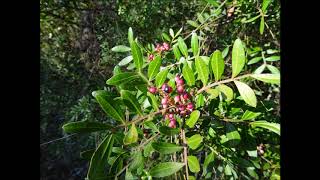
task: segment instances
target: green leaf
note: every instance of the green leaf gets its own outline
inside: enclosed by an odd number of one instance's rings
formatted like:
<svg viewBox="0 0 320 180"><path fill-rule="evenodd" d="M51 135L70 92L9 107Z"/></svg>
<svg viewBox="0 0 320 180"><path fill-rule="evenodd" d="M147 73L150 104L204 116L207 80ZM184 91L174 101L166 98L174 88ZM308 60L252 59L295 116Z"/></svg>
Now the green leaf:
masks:
<svg viewBox="0 0 320 180"><path fill-rule="evenodd" d="M280 74L280 72L277 67L270 65L265 66L269 69L272 74Z"/></svg>
<svg viewBox="0 0 320 180"><path fill-rule="evenodd" d="M97 149L93 154L91 159L87 176L88 179L97 179L106 175L106 171L107 161L110 156L114 141L114 139L113 135L107 135L98 147Z"/></svg>
<svg viewBox="0 0 320 180"><path fill-rule="evenodd" d="M128 39L130 46L134 40L133 37L133 32L131 27L129 27L128 32Z"/></svg>
<svg viewBox="0 0 320 180"><path fill-rule="evenodd" d="M216 0L206 0L206 1L215 7L218 7L219 5Z"/></svg>
<svg viewBox="0 0 320 180"><path fill-rule="evenodd" d="M156 56L154 60L150 62L148 69L148 73L149 81L155 76L156 76L160 69L161 63L161 58L160 56Z"/></svg>
<svg viewBox="0 0 320 180"><path fill-rule="evenodd" d="M216 89L212 89L210 88L205 91L209 94L210 94L209 99L213 99L219 96L219 91Z"/></svg>
<svg viewBox="0 0 320 180"><path fill-rule="evenodd" d="M227 85L221 84L215 88L217 89L217 90L222 93L223 97L225 97L226 101L231 101L233 98L233 92L232 88L228 87Z"/></svg>
<svg viewBox="0 0 320 180"><path fill-rule="evenodd" d="M227 143L232 146L236 146L238 143L239 145L239 143L241 139L240 135L236 129L232 124L228 123L226 127L227 129L226 138L227 136L228 140Z"/></svg>
<svg viewBox="0 0 320 180"><path fill-rule="evenodd" d="M232 174L232 172L230 171L232 171L230 166L228 165L230 164L226 164L224 171L227 176L231 176Z"/></svg>
<svg viewBox="0 0 320 180"><path fill-rule="evenodd" d="M214 152L212 152L207 156L206 157L203 164L203 175L202 173L203 177L207 172L207 168L210 163L214 161L215 156Z"/></svg>
<svg viewBox="0 0 320 180"><path fill-rule="evenodd" d="M196 101L196 108L202 107L204 104L204 98L203 94L199 94L198 96L197 94Z"/></svg>
<svg viewBox="0 0 320 180"><path fill-rule="evenodd" d="M280 135L280 124L276 123L270 123L266 121L256 121L249 124L254 128L259 127L264 128L276 133L276 134Z"/></svg>
<svg viewBox="0 0 320 180"><path fill-rule="evenodd" d="M170 27L169 32L170 35L173 39L175 37L174 34L173 28L172 30Z"/></svg>
<svg viewBox="0 0 320 180"><path fill-rule="evenodd" d="M138 178L137 177L132 175L132 173L128 170L126 171L125 180L138 180Z"/></svg>
<svg viewBox="0 0 320 180"><path fill-rule="evenodd" d="M265 58L265 61L270 61L268 62L276 61L280 60L280 56L272 56Z"/></svg>
<svg viewBox="0 0 320 180"><path fill-rule="evenodd" d="M126 135L125 136L123 140L124 144L126 145L134 143L138 141L138 133L136 127L134 123L132 123L132 125L130 129Z"/></svg>
<svg viewBox="0 0 320 180"><path fill-rule="evenodd" d="M246 169L249 175L255 179L259 179L259 177L255 171L253 170L256 168L252 167L247 167Z"/></svg>
<svg viewBox="0 0 320 180"><path fill-rule="evenodd" d="M138 71L142 71L141 70L143 66L143 62L144 64L142 53L140 49L140 48L135 41L132 41L131 45L130 43L131 48L131 52L133 57L133 59L135 66L138 70Z"/></svg>
<svg viewBox="0 0 320 180"><path fill-rule="evenodd" d="M199 25L196 21L188 20L187 19L187 23L192 26L197 28Z"/></svg>
<svg viewBox="0 0 320 180"><path fill-rule="evenodd" d="M144 164L144 158L141 151L137 151L133 153L132 156L132 160L128 169L131 171L135 170L142 166L143 168Z"/></svg>
<svg viewBox="0 0 320 180"><path fill-rule="evenodd" d="M158 88L160 88L165 81L167 77L168 73L168 69L167 68L163 70L162 70L156 75L155 79L155 83Z"/></svg>
<svg viewBox="0 0 320 180"><path fill-rule="evenodd" d="M155 109L157 112L159 110L158 105L159 107L158 102L155 96L149 92L147 92L147 96L150 98L153 109Z"/></svg>
<svg viewBox="0 0 320 180"><path fill-rule="evenodd" d="M196 173L200 171L200 165L198 160L196 156L189 156L187 157L188 165L188 166L191 172Z"/></svg>
<svg viewBox="0 0 320 180"><path fill-rule="evenodd" d="M257 101L254 91L246 84L242 82L238 81L234 81L234 82L236 85L241 96L245 102L249 105L253 107L256 107L257 103Z"/></svg>
<svg viewBox="0 0 320 180"><path fill-rule="evenodd" d="M179 145L163 142L161 142L157 143L156 142L152 143L153 150L154 149L159 152L163 154L171 154L175 152L181 151L184 148L181 146L177 146Z"/></svg>
<svg viewBox="0 0 320 180"><path fill-rule="evenodd" d="M96 149L92 149L88 150L85 151L81 152L80 151L80 156L82 159L89 160L90 161L92 157L94 152L95 152Z"/></svg>
<svg viewBox="0 0 320 180"><path fill-rule="evenodd" d="M184 63L182 71L183 76L186 81L188 86L193 86L195 83L195 79L194 74L192 70L187 63Z"/></svg>
<svg viewBox="0 0 320 180"><path fill-rule="evenodd" d="M196 70L198 73L198 77L202 82L204 87L207 84L209 76L209 72L208 67L205 63L200 57L196 57L195 60L195 64Z"/></svg>
<svg viewBox="0 0 320 180"><path fill-rule="evenodd" d="M119 62L118 65L121 66L127 65L129 63L133 60L133 57L132 56L128 56L126 57Z"/></svg>
<svg viewBox="0 0 320 180"><path fill-rule="evenodd" d="M163 33L162 32L162 36L165 40L170 42L171 40L171 38L167 35L169 34Z"/></svg>
<svg viewBox="0 0 320 180"><path fill-rule="evenodd" d="M245 51L241 40L237 38L233 45L232 54L232 78L236 77L241 71L243 68L245 64Z"/></svg>
<svg viewBox="0 0 320 180"><path fill-rule="evenodd" d="M123 72L125 73L120 73L113 76L105 82L109 85L116 85L125 84L134 80L140 79L140 77L137 73L131 72Z"/></svg>
<svg viewBox="0 0 320 180"><path fill-rule="evenodd" d="M274 84L279 84L280 82L280 74L252 74L251 77L264 82Z"/></svg>
<svg viewBox="0 0 320 180"><path fill-rule="evenodd" d="M259 30L261 35L263 34L264 30L264 24L265 26L264 21L264 16L261 16L260 26Z"/></svg>
<svg viewBox="0 0 320 180"><path fill-rule="evenodd" d="M257 68L253 73L254 74L261 74L265 69L266 65L264 64L263 64Z"/></svg>
<svg viewBox="0 0 320 180"><path fill-rule="evenodd" d="M151 121L146 121L144 124L145 127L148 128L152 129L154 132L159 132L159 130L155 124Z"/></svg>
<svg viewBox="0 0 320 180"><path fill-rule="evenodd" d="M213 72L215 79L215 81L218 81L221 77L224 71L224 65L225 67L224 61L222 57L222 53L218 50L217 50L212 54L210 64L211 62L211 68Z"/></svg>
<svg viewBox="0 0 320 180"><path fill-rule="evenodd" d="M173 47L173 51L176 59L179 60L181 56L180 51L178 45L179 44L174 44Z"/></svg>
<svg viewBox="0 0 320 180"><path fill-rule="evenodd" d="M250 20L245 20L245 19L240 21L242 22L240 23L249 23L254 21L260 17L261 15L260 14L254 17L249 19Z"/></svg>
<svg viewBox="0 0 320 180"><path fill-rule="evenodd" d="M258 112L254 112L247 110L246 110L241 119L242 120L251 120L257 117L262 113Z"/></svg>
<svg viewBox="0 0 320 180"><path fill-rule="evenodd" d="M191 128L193 128L195 124L198 120L200 116L200 111L196 110L194 110L190 115L189 119L187 120L186 121L186 125L187 125Z"/></svg>
<svg viewBox="0 0 320 180"><path fill-rule="evenodd" d="M188 50L187 46L184 41L180 36L178 39L178 45L180 50L182 54L186 57L188 56Z"/></svg>
<svg viewBox="0 0 320 180"><path fill-rule="evenodd" d="M184 165L184 163L172 162L164 162L166 163L161 163L152 168L151 168L149 172L152 177L156 177L159 178L169 176L175 173L181 169Z"/></svg>
<svg viewBox="0 0 320 180"><path fill-rule="evenodd" d="M181 131L177 128L170 128L166 126L161 126L159 129L160 133L170 136L172 136L177 134Z"/></svg>
<svg viewBox="0 0 320 180"><path fill-rule="evenodd" d="M144 146L144 151L143 149L144 157L149 157L152 153L154 150L152 146L152 142L149 142L148 144Z"/></svg>
<svg viewBox="0 0 320 180"><path fill-rule="evenodd" d="M227 46L222 52L222 58L223 58L227 57L229 50L229 46Z"/></svg>
<svg viewBox="0 0 320 180"><path fill-rule="evenodd" d="M97 122L83 121L79 121L77 122L71 122L64 125L62 127L64 131L64 132L69 133L89 133L98 131L107 130L112 128L112 126L103 123Z"/></svg>
<svg viewBox="0 0 320 180"><path fill-rule="evenodd" d="M260 57L256 57L250 60L249 59L248 65L254 64L262 60L262 59L261 55Z"/></svg>
<svg viewBox="0 0 320 180"><path fill-rule="evenodd" d="M120 46L116 46L111 49L111 51L118 52L126 52L132 50L128 47L123 45L118 45Z"/></svg>
<svg viewBox="0 0 320 180"><path fill-rule="evenodd" d="M189 176L189 180L195 180L197 179L193 176Z"/></svg>
<svg viewBox="0 0 320 180"><path fill-rule="evenodd" d="M192 149L196 149L201 143L203 139L203 137L199 134L194 134L196 135L191 136L193 137L187 138L187 142L188 146Z"/></svg>
<svg viewBox="0 0 320 180"><path fill-rule="evenodd" d="M199 53L199 41L198 37L196 33L192 33L191 42L191 46L194 56L197 56Z"/></svg>
<svg viewBox="0 0 320 180"><path fill-rule="evenodd" d="M140 105L137 99L134 95L130 93L130 91L125 90L121 90L120 94L121 94L122 99L123 99L129 102L134 108L139 115L140 115L144 114L142 113Z"/></svg>
<svg viewBox="0 0 320 180"><path fill-rule="evenodd" d="M263 0L262 7L263 8L261 8L263 12L267 12L266 11L269 5L272 0Z"/></svg>
<svg viewBox="0 0 320 180"><path fill-rule="evenodd" d="M126 122L125 121L124 116L124 114L121 109L109 95L108 97L108 92L104 90L100 90L92 92L92 94L98 102L104 111L106 113L111 117L116 120L122 123Z"/></svg>
<svg viewBox="0 0 320 180"><path fill-rule="evenodd" d="M197 13L197 18L200 23L204 23L205 22L204 18L201 13Z"/></svg>

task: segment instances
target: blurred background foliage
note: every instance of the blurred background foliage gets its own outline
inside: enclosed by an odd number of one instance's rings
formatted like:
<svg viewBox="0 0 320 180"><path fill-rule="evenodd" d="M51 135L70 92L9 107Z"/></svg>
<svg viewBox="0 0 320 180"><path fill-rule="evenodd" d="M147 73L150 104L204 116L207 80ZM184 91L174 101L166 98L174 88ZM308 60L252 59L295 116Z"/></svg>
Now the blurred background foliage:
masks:
<svg viewBox="0 0 320 180"><path fill-rule="evenodd" d="M126 45L128 28L132 27L135 33L143 44L161 42L163 41L162 33L168 33L171 27L176 33L182 26L182 34L185 35L198 28L201 34L208 38L204 41L207 48L206 52L210 54L216 49L227 51L237 37L241 38L247 46L247 52L253 63L248 67L255 70L264 71L278 71L274 67L280 68L280 60L262 61L260 57L278 57L280 52L280 1L276 0L265 1L257 0L220 1L210 0L182 0L178 1L166 0L61 0L40 0L40 48L40 144L40 179L46 180L55 179L84 179L87 168L87 162L79 157L80 151L94 147L97 140L95 135L74 136L47 144L42 144L64 136L61 126L67 122L84 120L99 121L108 121L91 95L92 91L105 88L105 80L112 75L113 67L125 56L111 51L112 47L122 44ZM264 98L265 108L269 110L267 120L279 122L279 89L266 85L264 91L268 92L260 95ZM271 139L266 135L263 139L267 143ZM265 87L259 84L253 87L257 89ZM273 143L279 145L279 137ZM225 59L230 63L230 56ZM277 155L274 159L280 161ZM264 7L267 2L268 8Z"/></svg>

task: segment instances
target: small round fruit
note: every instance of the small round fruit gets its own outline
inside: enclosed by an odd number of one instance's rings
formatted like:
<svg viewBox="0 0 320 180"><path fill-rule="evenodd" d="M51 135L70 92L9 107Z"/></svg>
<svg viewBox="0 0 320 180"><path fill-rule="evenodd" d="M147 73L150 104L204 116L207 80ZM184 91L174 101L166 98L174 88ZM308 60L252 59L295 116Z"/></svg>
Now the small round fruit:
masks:
<svg viewBox="0 0 320 180"><path fill-rule="evenodd" d="M148 89L150 93L155 94L157 91L156 87L149 87L149 89Z"/></svg>
<svg viewBox="0 0 320 180"><path fill-rule="evenodd" d="M179 93L183 93L184 91L184 87L180 85L178 86L177 87L177 92Z"/></svg>
<svg viewBox="0 0 320 180"><path fill-rule="evenodd" d="M179 75L176 75L175 80L176 84L178 81L179 80L181 79Z"/></svg>
<svg viewBox="0 0 320 180"><path fill-rule="evenodd" d="M169 127L172 128L176 128L176 119L175 121L174 119L169 122Z"/></svg>
<svg viewBox="0 0 320 180"><path fill-rule="evenodd" d="M178 109L179 107L179 111L184 111L185 109L185 105L181 104L182 105L179 105Z"/></svg>
<svg viewBox="0 0 320 180"><path fill-rule="evenodd" d="M191 102L187 104L187 109L192 110L194 107L193 102L192 104Z"/></svg>
<svg viewBox="0 0 320 180"><path fill-rule="evenodd" d="M162 106L163 105L167 105L168 101L168 97L164 97L161 101Z"/></svg>
<svg viewBox="0 0 320 180"><path fill-rule="evenodd" d="M168 115L169 119L173 119L174 117L174 115L172 114L170 114Z"/></svg>
<svg viewBox="0 0 320 180"><path fill-rule="evenodd" d="M188 93L184 93L182 96L184 100L185 98L185 100L189 99L189 97Z"/></svg>
<svg viewBox="0 0 320 180"><path fill-rule="evenodd" d="M175 96L174 99L175 103L181 102L179 101L181 100L179 95Z"/></svg>
<svg viewBox="0 0 320 180"><path fill-rule="evenodd" d="M148 58L150 61L154 60L154 55L152 54L150 54Z"/></svg>
<svg viewBox="0 0 320 180"><path fill-rule="evenodd" d="M176 83L178 84L176 85L184 85L184 80L183 79L179 79Z"/></svg>
<svg viewBox="0 0 320 180"><path fill-rule="evenodd" d="M163 109L168 108L168 105L166 104L164 104L162 105Z"/></svg>

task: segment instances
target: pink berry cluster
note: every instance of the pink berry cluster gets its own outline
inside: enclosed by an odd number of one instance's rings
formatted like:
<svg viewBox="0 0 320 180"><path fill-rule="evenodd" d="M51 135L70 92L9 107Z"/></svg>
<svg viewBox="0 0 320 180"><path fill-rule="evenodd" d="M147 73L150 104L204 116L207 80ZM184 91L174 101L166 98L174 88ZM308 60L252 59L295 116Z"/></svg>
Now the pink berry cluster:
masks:
<svg viewBox="0 0 320 180"><path fill-rule="evenodd" d="M165 42L164 42L161 44L163 45L157 44L156 45L155 51L159 53L163 52L164 51L168 51L170 48L169 44ZM152 54L150 54L148 58L150 62L151 61L154 60L154 55Z"/></svg>
<svg viewBox="0 0 320 180"><path fill-rule="evenodd" d="M185 90L184 84L184 80L178 75L175 77L176 87L176 92L171 92L174 90L166 83L164 83L159 91L159 92L161 99L161 104L162 109L166 109L170 106L174 106L176 108L173 108L167 111L165 111L164 117L165 119L169 119L169 127L172 128L176 128L176 121L175 116L186 117L193 111L194 107L193 103L191 101L191 97L189 93ZM155 95L158 91L156 87L149 87L149 92Z"/></svg>

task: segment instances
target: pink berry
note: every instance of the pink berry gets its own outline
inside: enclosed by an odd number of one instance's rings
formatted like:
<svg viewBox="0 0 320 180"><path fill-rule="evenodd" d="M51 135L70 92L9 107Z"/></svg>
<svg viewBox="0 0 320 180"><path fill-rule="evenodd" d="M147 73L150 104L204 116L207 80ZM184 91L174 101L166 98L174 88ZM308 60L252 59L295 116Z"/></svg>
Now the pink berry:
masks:
<svg viewBox="0 0 320 180"><path fill-rule="evenodd" d="M173 87L168 86L168 91L166 92L171 93L173 89L171 88Z"/></svg>
<svg viewBox="0 0 320 180"><path fill-rule="evenodd" d="M184 85L184 80L183 79L179 79L176 83L178 84L176 85Z"/></svg>
<svg viewBox="0 0 320 180"><path fill-rule="evenodd" d="M178 95L174 97L175 104L176 103L180 102L180 95L179 97Z"/></svg>
<svg viewBox="0 0 320 180"><path fill-rule="evenodd" d="M174 117L174 115L172 114L170 114L168 115L169 119L173 119Z"/></svg>
<svg viewBox="0 0 320 180"><path fill-rule="evenodd" d="M184 91L184 87L180 85L178 85L177 88L177 92L179 93L183 93Z"/></svg>
<svg viewBox="0 0 320 180"><path fill-rule="evenodd" d="M168 85L165 83L164 83L161 88L164 92L165 89Z"/></svg>
<svg viewBox="0 0 320 180"><path fill-rule="evenodd" d="M155 87L150 87L149 90L150 93L155 94L157 90Z"/></svg>
<svg viewBox="0 0 320 180"><path fill-rule="evenodd" d="M169 44L164 42L162 45L164 51L165 50L169 50Z"/></svg>
<svg viewBox="0 0 320 180"><path fill-rule="evenodd" d="M172 119L174 120L170 120L169 125L170 128L175 128L176 126L176 120Z"/></svg>
<svg viewBox="0 0 320 180"><path fill-rule="evenodd" d="M189 110L194 108L194 107L193 103L190 102L189 104L188 102L187 109L189 109Z"/></svg>
<svg viewBox="0 0 320 180"><path fill-rule="evenodd" d="M175 78L175 82L177 83L179 79L180 80L181 79L179 75L178 74Z"/></svg>
<svg viewBox="0 0 320 180"><path fill-rule="evenodd" d="M168 99L169 98L165 97L161 100L161 104L166 105L168 103Z"/></svg>
<svg viewBox="0 0 320 180"><path fill-rule="evenodd" d="M187 100L189 97L188 93L185 93L182 95L183 99Z"/></svg>
<svg viewBox="0 0 320 180"><path fill-rule="evenodd" d="M160 52L162 51L162 49L160 45L161 44L156 44L156 46L155 51Z"/></svg>
<svg viewBox="0 0 320 180"><path fill-rule="evenodd" d="M165 51L166 49L167 48L163 46L159 47L161 48L161 51Z"/></svg>
<svg viewBox="0 0 320 180"><path fill-rule="evenodd" d="M164 109L168 108L168 105L166 104L164 104L162 105L163 109Z"/></svg>
<svg viewBox="0 0 320 180"><path fill-rule="evenodd" d="M178 109L179 107L179 111L184 111L185 109L185 105L181 104L182 105L179 105Z"/></svg>
<svg viewBox="0 0 320 180"><path fill-rule="evenodd" d="M148 58L150 61L154 60L154 55L152 54L150 54Z"/></svg>
<svg viewBox="0 0 320 180"><path fill-rule="evenodd" d="M182 110L184 111L180 111L180 115L183 116L187 115L186 114L186 111Z"/></svg>

